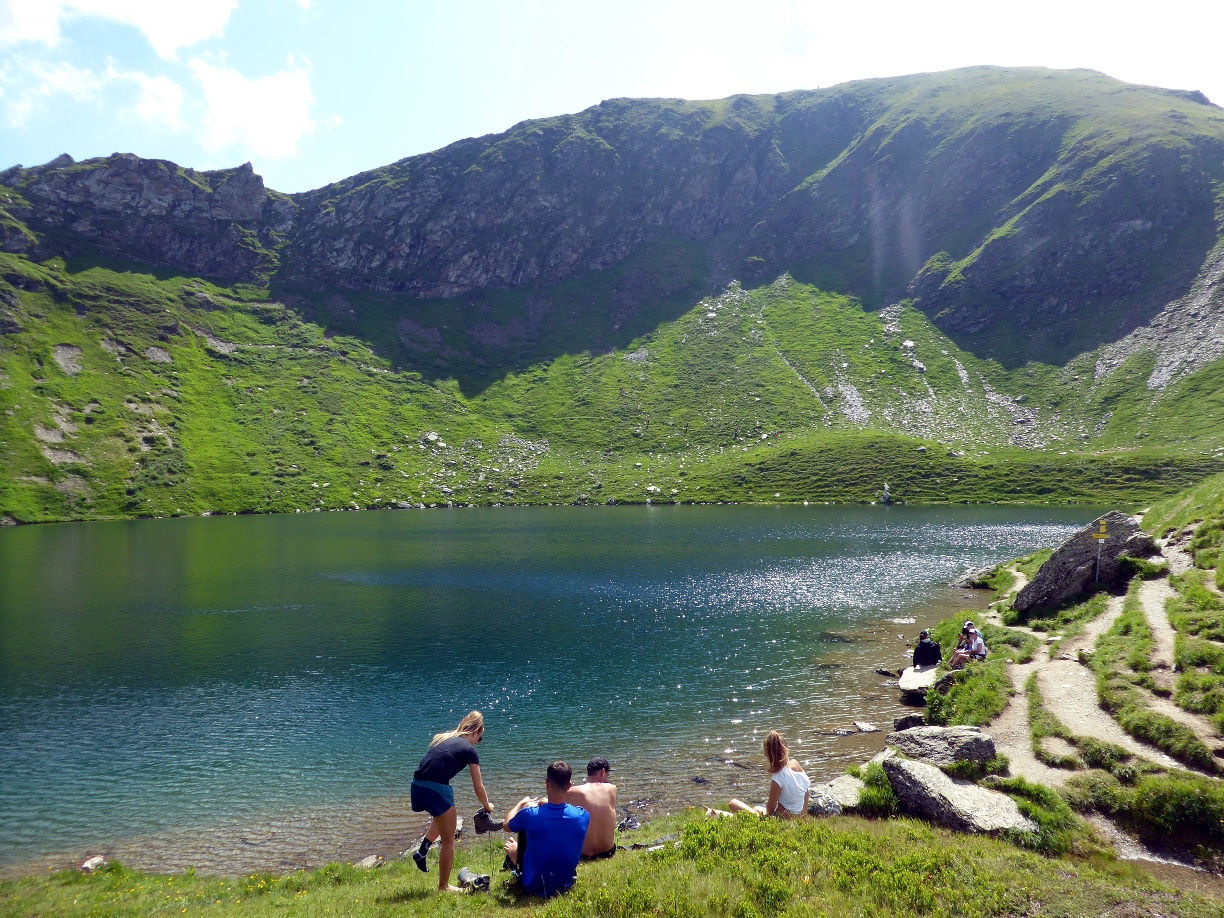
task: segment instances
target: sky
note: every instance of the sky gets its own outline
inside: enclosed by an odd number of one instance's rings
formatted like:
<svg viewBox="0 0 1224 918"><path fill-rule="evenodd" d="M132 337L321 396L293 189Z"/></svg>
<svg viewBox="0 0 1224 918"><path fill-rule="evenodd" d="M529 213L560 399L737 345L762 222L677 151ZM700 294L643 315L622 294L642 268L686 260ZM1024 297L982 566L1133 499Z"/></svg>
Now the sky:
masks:
<svg viewBox="0 0 1224 918"><path fill-rule="evenodd" d="M517 0L0 0L0 167L40 164L66 152L78 160L123 151L206 170L251 162L268 186L288 193L306 190L471 136L500 132L525 119L575 112L613 97L711 98L824 87L848 81L984 64L1095 69L1129 82L1200 91L1224 106L1224 72L1218 38L1224 31L1224 0L1167 0L1159 4L1114 0L997 0L851 3L820 0L619 0L615 4Z"/></svg>

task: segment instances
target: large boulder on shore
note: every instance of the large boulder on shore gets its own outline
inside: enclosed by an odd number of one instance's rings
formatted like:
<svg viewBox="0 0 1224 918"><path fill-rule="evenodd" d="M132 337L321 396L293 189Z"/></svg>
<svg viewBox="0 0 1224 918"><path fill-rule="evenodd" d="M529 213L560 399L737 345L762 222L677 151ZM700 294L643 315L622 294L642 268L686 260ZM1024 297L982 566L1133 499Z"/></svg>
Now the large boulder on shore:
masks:
<svg viewBox="0 0 1224 918"><path fill-rule="evenodd" d="M996 753L993 737L982 733L977 727L957 726L951 727L921 726L888 734L886 744L908 757L939 766L950 766L960 762L986 762L994 758Z"/></svg>
<svg viewBox="0 0 1224 918"><path fill-rule="evenodd" d="M1053 610L1086 596L1097 588L1112 589L1124 584L1127 573L1121 562L1122 557L1144 558L1156 552L1157 548L1151 536L1140 528L1134 519L1119 511L1111 511L1065 541L1041 567L1031 582L1024 587L1013 602L1013 609L1026 619L1034 614ZM1093 535L1099 533L1102 521L1105 525L1106 538L1099 540ZM1100 545L1099 580L1097 572L1098 541Z"/></svg>
<svg viewBox="0 0 1224 918"><path fill-rule="evenodd" d="M844 812L853 811L859 804L861 794L866 786L863 781L850 775L842 775L826 784L812 785L809 803L809 815L839 815Z"/></svg>
<svg viewBox="0 0 1224 918"><path fill-rule="evenodd" d="M903 811L961 831L990 834L1006 831L1037 832L1038 826L1022 814L1014 800L1003 793L952 779L932 765L900 758L890 758L882 764Z"/></svg>
<svg viewBox="0 0 1224 918"><path fill-rule="evenodd" d="M921 666L910 666L903 670L898 682L898 689L903 695L912 696L921 696L925 698L927 691L935 682L937 664L929 664Z"/></svg>

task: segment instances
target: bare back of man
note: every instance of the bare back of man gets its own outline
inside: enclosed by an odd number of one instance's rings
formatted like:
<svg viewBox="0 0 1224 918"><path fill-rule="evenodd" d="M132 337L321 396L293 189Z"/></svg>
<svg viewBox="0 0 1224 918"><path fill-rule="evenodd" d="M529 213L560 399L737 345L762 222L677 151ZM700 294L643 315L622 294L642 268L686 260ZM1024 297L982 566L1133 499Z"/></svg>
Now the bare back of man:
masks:
<svg viewBox="0 0 1224 918"><path fill-rule="evenodd" d="M592 765L599 764L606 766L593 770L588 766L588 777L586 783L572 787L565 793L565 802L585 809L590 815L590 821L585 838L582 854L584 858L599 857L610 857L615 853L617 816L616 806L617 786L606 781L608 770L605 759L592 760Z"/></svg>

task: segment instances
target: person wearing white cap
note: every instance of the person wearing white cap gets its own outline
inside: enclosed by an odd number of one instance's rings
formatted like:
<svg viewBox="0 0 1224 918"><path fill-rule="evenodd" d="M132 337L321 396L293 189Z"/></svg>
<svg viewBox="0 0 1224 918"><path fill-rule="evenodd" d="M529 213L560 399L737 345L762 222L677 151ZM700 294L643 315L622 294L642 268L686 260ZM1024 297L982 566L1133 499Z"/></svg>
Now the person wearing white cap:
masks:
<svg viewBox="0 0 1224 918"><path fill-rule="evenodd" d="M963 644L958 647L949 662L950 668L958 669L970 660L985 661L987 654L987 649L981 634L971 621L966 621L962 633L964 640Z"/></svg>

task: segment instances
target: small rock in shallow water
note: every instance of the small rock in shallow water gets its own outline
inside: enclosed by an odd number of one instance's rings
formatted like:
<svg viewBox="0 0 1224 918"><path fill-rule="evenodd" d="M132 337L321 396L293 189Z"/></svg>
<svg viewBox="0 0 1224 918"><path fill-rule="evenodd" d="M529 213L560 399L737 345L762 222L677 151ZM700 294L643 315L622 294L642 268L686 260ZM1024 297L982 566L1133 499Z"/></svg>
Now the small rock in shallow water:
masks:
<svg viewBox="0 0 1224 918"><path fill-rule="evenodd" d="M871 733L880 732L880 728L871 723L855 721L854 723L859 732L864 733Z"/></svg>
<svg viewBox="0 0 1224 918"><path fill-rule="evenodd" d="M925 725L924 715L920 714L908 714L894 719L894 730L898 732Z"/></svg>

